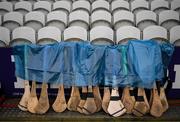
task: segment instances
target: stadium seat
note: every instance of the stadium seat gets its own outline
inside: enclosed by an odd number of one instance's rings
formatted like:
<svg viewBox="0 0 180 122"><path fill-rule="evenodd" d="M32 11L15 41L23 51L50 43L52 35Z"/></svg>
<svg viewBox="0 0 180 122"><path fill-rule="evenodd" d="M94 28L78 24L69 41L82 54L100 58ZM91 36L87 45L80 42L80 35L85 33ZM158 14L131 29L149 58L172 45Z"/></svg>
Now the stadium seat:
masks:
<svg viewBox="0 0 180 122"><path fill-rule="evenodd" d="M20 45L18 44L36 43L36 41L35 34L36 34L34 29L33 29L29 27L21 27L14 29L12 33L12 40L11 40L9 45L11 46Z"/></svg>
<svg viewBox="0 0 180 122"><path fill-rule="evenodd" d="M87 31L89 28L89 13L87 11L77 10L72 12L69 14L69 26L79 26L85 28Z"/></svg>
<svg viewBox="0 0 180 122"><path fill-rule="evenodd" d="M142 10L148 10L149 9L149 5L147 1L145 0L135 0L131 2L131 11L135 14Z"/></svg>
<svg viewBox="0 0 180 122"><path fill-rule="evenodd" d="M145 10L138 12L136 15L136 26L141 30L142 30L147 27L153 25L157 25L157 17L156 13L152 12L154 11L146 10Z"/></svg>
<svg viewBox="0 0 180 122"><path fill-rule="evenodd" d="M43 12L46 16L51 10L51 3L47 1L39 1L35 3L34 4L33 11L38 11Z"/></svg>
<svg viewBox="0 0 180 122"><path fill-rule="evenodd" d="M4 15L4 16L2 25L7 28L11 31L16 28L23 25L23 15L21 13L17 12L10 12Z"/></svg>
<svg viewBox="0 0 180 122"><path fill-rule="evenodd" d="M8 45L9 45L10 39L10 30L7 28L0 26L0 47L4 47Z"/></svg>
<svg viewBox="0 0 180 122"><path fill-rule="evenodd" d="M76 0L55 0L55 2L58 1L66 1L70 3L74 3L72 2Z"/></svg>
<svg viewBox="0 0 180 122"><path fill-rule="evenodd" d="M171 3L171 9L177 11L180 15L180 0L173 0Z"/></svg>
<svg viewBox="0 0 180 122"><path fill-rule="evenodd" d="M5 0L11 2L13 5L20 1L21 0Z"/></svg>
<svg viewBox="0 0 180 122"><path fill-rule="evenodd" d="M114 34L113 30L109 27L105 26L99 26L92 28L90 31L90 40L92 43L101 44L114 44L114 37L113 33Z"/></svg>
<svg viewBox="0 0 180 122"><path fill-rule="evenodd" d="M20 1L22 2L17 2L14 6L14 11L20 12L20 13L24 15L31 11L32 11L32 4L30 2L26 1Z"/></svg>
<svg viewBox="0 0 180 122"><path fill-rule="evenodd" d="M170 42L176 45L176 46L180 46L180 33L179 35L180 31L180 25L178 26L176 26L170 29Z"/></svg>
<svg viewBox="0 0 180 122"><path fill-rule="evenodd" d="M3 15L9 12L13 11L13 4L10 2L1 2L0 5L0 15Z"/></svg>
<svg viewBox="0 0 180 122"><path fill-rule="evenodd" d="M65 41L69 41L72 40L70 41L77 40L88 40L87 36L88 38L87 34L88 36L87 30L81 27L77 26L71 26L73 27L69 27L64 30L64 39Z"/></svg>
<svg viewBox="0 0 180 122"><path fill-rule="evenodd" d="M96 10L98 11L94 11L91 15L91 28L95 27L96 26L106 26L111 27L112 26L111 23L112 23L111 20L112 18L111 13L105 10Z"/></svg>
<svg viewBox="0 0 180 122"><path fill-rule="evenodd" d="M38 33L37 43L40 44L49 44L51 42L52 43L56 42L60 42L61 40L61 33L60 29L55 27L47 26L48 27L44 27L39 30Z"/></svg>
<svg viewBox="0 0 180 122"><path fill-rule="evenodd" d="M167 41L168 39L167 30L164 28L160 26L154 25L155 26L150 26L144 29L143 32L143 39L145 40L154 39L158 41Z"/></svg>
<svg viewBox="0 0 180 122"><path fill-rule="evenodd" d="M25 21L24 25L31 27L36 31L37 31L44 26L45 22L45 16L42 12L34 11L33 12L29 12L29 13L25 15Z"/></svg>
<svg viewBox="0 0 180 122"><path fill-rule="evenodd" d="M47 17L46 26L53 26L58 28L62 31L64 31L65 27L66 29L67 23L67 16L66 12L62 11L53 11L49 13L48 12Z"/></svg>
<svg viewBox="0 0 180 122"><path fill-rule="evenodd" d="M113 21L114 29L116 30L121 27L124 26L131 25L129 26L134 26L134 14L132 12L124 10L120 10L122 11L116 11L118 12L114 13L113 17Z"/></svg>
<svg viewBox="0 0 180 122"><path fill-rule="evenodd" d="M111 10L112 14L113 14L118 11L121 10L125 10L129 11L130 7L128 2L124 0L114 0L113 2L112 0L111 6Z"/></svg>
<svg viewBox="0 0 180 122"><path fill-rule="evenodd" d="M31 4L35 4L33 3L37 2L37 0L25 0L23 1L27 1L31 3Z"/></svg>
<svg viewBox="0 0 180 122"><path fill-rule="evenodd" d="M79 1L74 1L72 5L72 11L80 10L84 10L88 12L90 15L91 10L91 6L90 2L81 0L77 0Z"/></svg>
<svg viewBox="0 0 180 122"><path fill-rule="evenodd" d="M0 27L2 23L2 16L0 14Z"/></svg>
<svg viewBox="0 0 180 122"><path fill-rule="evenodd" d="M110 11L110 7L109 2L108 2L104 0L97 0L93 2L92 5L92 12L93 12L97 10L101 9L105 10Z"/></svg>
<svg viewBox="0 0 180 122"><path fill-rule="evenodd" d="M125 0L128 1L130 3L136 0Z"/></svg>
<svg viewBox="0 0 180 122"><path fill-rule="evenodd" d="M169 5L168 1L162 0L153 0L151 3L151 10L158 14L159 13L162 11L167 10L169 9Z"/></svg>
<svg viewBox="0 0 180 122"><path fill-rule="evenodd" d="M141 33L139 29L135 27L131 26L125 26L118 28L116 31L116 42L117 44L122 43L127 43L128 40L136 39L140 40L138 39L141 39Z"/></svg>
<svg viewBox="0 0 180 122"><path fill-rule="evenodd" d="M37 0L40 1L47 1L51 3L54 3L56 1L54 0Z"/></svg>
<svg viewBox="0 0 180 122"><path fill-rule="evenodd" d="M179 13L175 11L171 10L166 10L159 13L159 25L164 27L169 30L171 28L177 25L179 25L179 19L180 21L179 17Z"/></svg>
<svg viewBox="0 0 180 122"><path fill-rule="evenodd" d="M55 11L59 10L64 11L68 14L67 15L70 13L71 9L71 2L70 2L63 0L62 1L58 1L53 3L53 6L52 10Z"/></svg>

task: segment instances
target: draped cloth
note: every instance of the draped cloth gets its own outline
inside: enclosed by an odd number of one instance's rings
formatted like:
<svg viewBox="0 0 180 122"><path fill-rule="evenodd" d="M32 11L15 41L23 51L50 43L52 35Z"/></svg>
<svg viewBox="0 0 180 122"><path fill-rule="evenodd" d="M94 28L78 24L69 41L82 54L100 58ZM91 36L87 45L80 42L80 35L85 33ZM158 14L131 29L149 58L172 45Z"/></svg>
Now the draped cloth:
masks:
<svg viewBox="0 0 180 122"><path fill-rule="evenodd" d="M16 76L26 80L49 83L54 84L63 84L68 87L73 86L86 86L91 85L95 86L100 85L118 87L123 87L127 86L136 87L152 88L152 86L156 80L161 80L164 76L164 70L167 66L173 51L173 47L170 43L160 44L150 40L148 41L133 40L128 42L128 44L124 45L114 45L110 46L104 45L92 45L89 41L77 42L62 42L54 44L44 45L36 45L32 44L26 45L22 45L13 47L13 51L15 59ZM163 56L167 58L164 62L162 59Z"/></svg>
<svg viewBox="0 0 180 122"><path fill-rule="evenodd" d="M140 80L135 80L132 82L132 86L135 87L149 88L153 88L154 84L157 81L161 81L162 83L164 76L165 78L165 71L168 65L174 49L172 45L169 43L159 43L153 40L142 40L144 41L138 40L131 40L133 41L129 41L128 48L128 55L129 59L132 64L132 70L130 71L134 71L134 74L136 74L139 76Z"/></svg>
<svg viewBox="0 0 180 122"><path fill-rule="evenodd" d="M105 51L104 66L104 84L105 86L120 87L131 86L131 79L137 78L136 77L136 75L131 73L129 66L131 62L128 62L127 57L128 45L117 45L113 46L108 46Z"/></svg>

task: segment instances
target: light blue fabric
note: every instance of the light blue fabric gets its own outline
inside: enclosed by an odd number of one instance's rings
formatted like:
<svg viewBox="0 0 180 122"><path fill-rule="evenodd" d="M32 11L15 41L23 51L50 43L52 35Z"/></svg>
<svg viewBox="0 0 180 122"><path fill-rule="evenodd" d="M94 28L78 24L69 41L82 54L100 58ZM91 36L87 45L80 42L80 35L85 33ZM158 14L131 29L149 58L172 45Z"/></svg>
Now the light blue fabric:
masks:
<svg viewBox="0 0 180 122"><path fill-rule="evenodd" d="M127 45L114 45L110 46L100 45L91 45L89 41L79 42L62 42L54 44L44 45L27 45L17 46L13 47L13 51L15 56L16 76L27 80L31 80L39 82L45 82L53 84L63 84L67 87L74 86L86 86L91 85L96 86L102 84L106 86L121 87L129 86L134 87L152 88L154 83L158 80L161 81L164 76L164 70L167 66L170 58L173 52L173 46L168 43L159 44L155 41L151 40L147 41L133 40L134 41L129 41Z"/></svg>
<svg viewBox="0 0 180 122"><path fill-rule="evenodd" d="M29 45L27 53L28 53L28 59L27 68L29 77L31 77L30 80L32 80L40 82L57 83L59 84L64 82L60 79L60 77L59 76L63 70L63 66L64 66L62 62L63 62L63 52L64 46L59 44L52 44L48 45L41 45L43 46L37 45Z"/></svg>
<svg viewBox="0 0 180 122"><path fill-rule="evenodd" d="M104 66L104 85L106 86L119 87L123 87L129 84L127 80L128 71L127 70L127 61L126 57L127 49L127 45L116 45L112 46L108 46L105 51Z"/></svg>
<svg viewBox="0 0 180 122"><path fill-rule="evenodd" d="M162 59L161 54L161 50L159 45L157 42L149 40L150 41L133 40L128 42L128 54L132 64L133 68L133 69L138 76L139 76L140 80L136 81L135 79L132 83L132 86L137 87L148 88L152 88L156 80L160 81L163 79L164 75Z"/></svg>
<svg viewBox="0 0 180 122"><path fill-rule="evenodd" d="M106 46L96 45L92 45L89 43L82 43L84 44L79 44L77 48L77 54L78 56L76 60L77 72L76 71L77 75L75 76L79 77L80 80L77 83L87 85L91 85L95 86L99 85L99 84L103 77L102 78L103 66L104 56L104 52L106 48ZM77 85L79 84L75 84Z"/></svg>

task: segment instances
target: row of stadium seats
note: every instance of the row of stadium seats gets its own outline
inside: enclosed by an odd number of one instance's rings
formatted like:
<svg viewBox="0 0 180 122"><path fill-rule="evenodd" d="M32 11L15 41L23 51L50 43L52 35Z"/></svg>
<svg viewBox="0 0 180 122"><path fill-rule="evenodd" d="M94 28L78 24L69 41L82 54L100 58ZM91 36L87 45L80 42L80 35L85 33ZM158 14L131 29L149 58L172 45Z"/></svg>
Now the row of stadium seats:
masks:
<svg viewBox="0 0 180 122"><path fill-rule="evenodd" d="M23 11L24 14L31 11L40 10L44 11L46 14L52 11L62 9L68 12L68 13L75 10L79 8L87 10L90 13L101 8L113 13L115 11L120 9L124 9L130 11L134 13L136 13L140 10L138 9L145 10L150 10L156 12L154 13L159 13L160 11L172 9L172 10L179 11L180 7L180 1L178 0L174 0L169 3L168 1L164 0L154 0L151 2L149 2L145 0L135 0L130 3L128 1L124 0L112 0L112 2L110 4L108 1L104 0L97 0L92 3L92 4L87 0L80 0L72 2L71 0L60 0L62 1L57 1L53 3L51 3L47 1L38 1L36 2L32 5L31 1L23 1L17 2L14 4L11 2L0 2L0 8L2 12L0 13L2 14L13 11Z"/></svg>
<svg viewBox="0 0 180 122"><path fill-rule="evenodd" d="M133 39L144 39L142 40L154 39L167 41L170 40L172 44L173 43L180 41L180 33L179 35L180 30L180 26L176 26L170 29L170 30L169 34L168 31L164 28L163 27L154 25L155 26L150 26L141 31L137 28L132 26L124 26L114 31L109 27L105 26L99 26L95 27L89 31L83 28L78 26L74 26L66 28L62 33L58 28L50 26L45 27L41 28L36 34L35 30L29 27L19 27L13 30L12 35L8 29L4 27L0 27L0 38L1 42L0 45L3 46L13 46L23 42L32 43L46 44L46 41L52 40L50 41L54 42L64 40L72 40L74 39L89 40L92 42L105 41L104 43L115 44L121 43L128 40Z"/></svg>
<svg viewBox="0 0 180 122"><path fill-rule="evenodd" d="M103 25L114 28L116 30L120 27L127 25L135 26L142 30L146 27L152 25L159 25L164 27L169 30L171 28L177 25L179 25L180 18L179 14L175 11L171 10L165 10L159 13L158 15L151 11L147 10L143 10L139 12L135 15L131 12L124 10L118 11L113 14L113 17L108 11L102 10L104 9L100 9L96 11L95 11L89 16L88 12L81 10L77 10L70 13L69 16L63 11L54 11L47 14L47 16L41 12L37 11L30 12L28 13L24 16L19 12L11 12L7 13L3 16L0 16L0 25L1 25L10 29L11 31L17 27L22 26L26 26L34 24L33 28L37 31L41 28L45 26L54 26L59 27L59 28L62 32L67 26L71 26L79 24L79 26L83 27L87 30L89 30L89 25L91 29L92 28L98 25Z"/></svg>

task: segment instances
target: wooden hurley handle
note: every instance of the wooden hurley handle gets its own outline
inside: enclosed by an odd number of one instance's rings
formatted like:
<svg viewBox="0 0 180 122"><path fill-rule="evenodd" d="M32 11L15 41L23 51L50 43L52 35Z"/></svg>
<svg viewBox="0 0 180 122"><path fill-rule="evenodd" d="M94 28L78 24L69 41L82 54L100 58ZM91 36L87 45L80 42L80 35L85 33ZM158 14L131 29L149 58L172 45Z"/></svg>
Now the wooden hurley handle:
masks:
<svg viewBox="0 0 180 122"><path fill-rule="evenodd" d="M64 96L64 88L63 84L61 84L58 91L58 95L65 97Z"/></svg>
<svg viewBox="0 0 180 122"><path fill-rule="evenodd" d="M80 95L79 90L79 88L75 86L72 86L71 95L71 97L75 96L79 96Z"/></svg>
<svg viewBox="0 0 180 122"><path fill-rule="evenodd" d="M88 92L86 101L82 109L84 114L92 114L96 112L97 108L94 98L92 87L93 86L88 86Z"/></svg>
<svg viewBox="0 0 180 122"><path fill-rule="evenodd" d="M111 96L119 96L118 88L113 88L111 92Z"/></svg>
<svg viewBox="0 0 180 122"><path fill-rule="evenodd" d="M157 89L153 88L153 99L151 108L150 112L152 116L159 117L163 114L163 107L161 103L160 97L159 97Z"/></svg>
<svg viewBox="0 0 180 122"><path fill-rule="evenodd" d="M104 93L102 103L102 107L105 112L108 113L107 109L110 101L110 92L109 87L104 87Z"/></svg>
<svg viewBox="0 0 180 122"><path fill-rule="evenodd" d="M165 93L165 91L163 87L161 87L160 90L160 97L163 108L163 112L165 112L169 107L167 99Z"/></svg>
<svg viewBox="0 0 180 122"><path fill-rule="evenodd" d="M93 86L88 86L88 92L93 92L92 87Z"/></svg>
<svg viewBox="0 0 180 122"><path fill-rule="evenodd" d="M138 96L144 96L144 88L138 88Z"/></svg>
<svg viewBox="0 0 180 122"><path fill-rule="evenodd" d="M29 86L29 81L25 80L24 83L25 86Z"/></svg>
<svg viewBox="0 0 180 122"><path fill-rule="evenodd" d="M55 101L52 106L53 110L56 112L63 112L66 108L67 107L65 98L64 93L64 86L61 84L59 87L57 96Z"/></svg>
<svg viewBox="0 0 180 122"><path fill-rule="evenodd" d="M37 96L36 93L36 82L34 80L32 83L31 94L31 96Z"/></svg>
<svg viewBox="0 0 180 122"><path fill-rule="evenodd" d="M47 95L47 85L48 84L44 83L42 85L41 95L42 97L46 97Z"/></svg>
<svg viewBox="0 0 180 122"><path fill-rule="evenodd" d="M73 96L75 88L75 86L72 86L71 92L71 96Z"/></svg>
<svg viewBox="0 0 180 122"><path fill-rule="evenodd" d="M82 93L87 93L87 87L82 87Z"/></svg>

